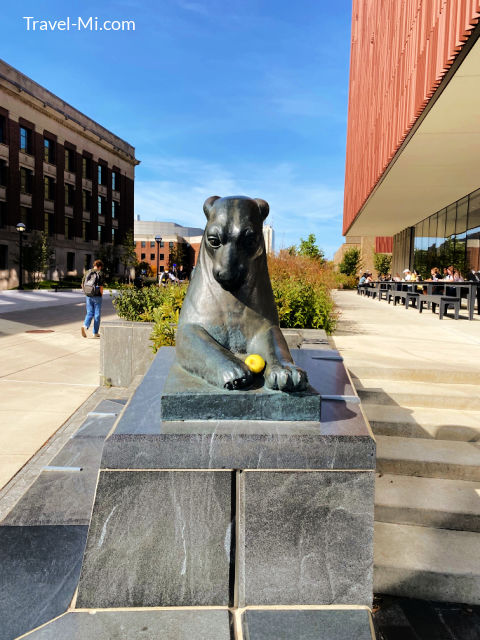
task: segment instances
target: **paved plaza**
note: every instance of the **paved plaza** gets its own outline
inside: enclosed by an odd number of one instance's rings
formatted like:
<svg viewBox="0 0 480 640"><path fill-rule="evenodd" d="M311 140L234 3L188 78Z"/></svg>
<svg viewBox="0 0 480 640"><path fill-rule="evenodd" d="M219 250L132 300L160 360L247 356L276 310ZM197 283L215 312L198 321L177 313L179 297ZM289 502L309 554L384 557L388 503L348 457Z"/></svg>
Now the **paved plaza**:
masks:
<svg viewBox="0 0 480 640"><path fill-rule="evenodd" d="M0 488L4 486L97 388L99 383L99 362L100 340L81 338L80 329L85 313L85 299L82 292L18 291L0 291L0 392L2 400L0 404L0 421L2 425L0 436ZM106 320L117 318L109 294L104 295L102 319Z"/></svg>

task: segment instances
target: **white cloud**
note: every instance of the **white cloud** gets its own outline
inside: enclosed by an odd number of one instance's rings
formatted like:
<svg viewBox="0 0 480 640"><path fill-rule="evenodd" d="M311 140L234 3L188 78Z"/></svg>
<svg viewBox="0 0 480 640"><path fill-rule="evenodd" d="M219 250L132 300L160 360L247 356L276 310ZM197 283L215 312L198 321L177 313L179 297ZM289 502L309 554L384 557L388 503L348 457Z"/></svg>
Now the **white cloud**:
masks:
<svg viewBox="0 0 480 640"><path fill-rule="evenodd" d="M286 163L270 166L252 164L243 166L233 172L220 165L182 158L170 158L155 157L143 159L143 165L148 168L151 179L136 180L135 211L144 220L171 220L187 226L204 226L203 201L211 195L246 195L263 198L270 203L269 221L276 234L276 249L298 243L301 236L306 238L309 233L314 233L327 256L331 256L342 242L341 231L343 200L343 190L328 185L303 180L295 165Z"/></svg>

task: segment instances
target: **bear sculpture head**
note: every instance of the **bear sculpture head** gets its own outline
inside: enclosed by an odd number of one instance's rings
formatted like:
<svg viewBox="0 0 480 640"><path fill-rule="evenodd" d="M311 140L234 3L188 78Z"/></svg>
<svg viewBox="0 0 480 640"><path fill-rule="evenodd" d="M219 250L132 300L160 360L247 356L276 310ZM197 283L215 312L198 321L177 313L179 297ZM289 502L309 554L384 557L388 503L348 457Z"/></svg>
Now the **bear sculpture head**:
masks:
<svg viewBox="0 0 480 640"><path fill-rule="evenodd" d="M234 196L221 198L213 195L204 202L204 211L207 218L207 223L204 236L205 250L212 261L212 273L216 281L227 291L235 291L242 285L252 272L251 264L264 253L263 222L269 211L269 206L266 201L259 199L253 199L243 196Z"/></svg>

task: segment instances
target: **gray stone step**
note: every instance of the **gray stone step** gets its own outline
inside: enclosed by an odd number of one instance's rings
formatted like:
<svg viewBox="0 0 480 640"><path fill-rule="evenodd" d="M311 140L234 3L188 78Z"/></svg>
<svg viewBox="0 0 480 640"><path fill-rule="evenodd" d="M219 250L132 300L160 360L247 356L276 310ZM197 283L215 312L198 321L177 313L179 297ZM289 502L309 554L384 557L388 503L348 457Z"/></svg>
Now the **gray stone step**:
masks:
<svg viewBox="0 0 480 640"><path fill-rule="evenodd" d="M480 411L480 389L478 385L472 384L437 383L423 382L407 382L391 380L368 379L363 382L357 379L355 384L357 392L363 403L373 404L394 405L417 407L427 407L453 409L462 409Z"/></svg>
<svg viewBox="0 0 480 640"><path fill-rule="evenodd" d="M480 534L476 533L378 522L375 526L374 592L420 599L480 604Z"/></svg>
<svg viewBox="0 0 480 640"><path fill-rule="evenodd" d="M480 481L480 446L475 443L420 439L422 438L406 438L391 436L377 436L377 471L381 473L389 473L405 475L451 479L457 480Z"/></svg>
<svg viewBox="0 0 480 640"><path fill-rule="evenodd" d="M447 375L450 382L456 384L476 384L480 385L480 371L477 369L451 369L447 364L445 368L437 368L433 369L427 368L411 367L385 366L384 359L379 363L375 363L369 361L367 365L364 360L356 362L349 358L348 363L348 369L355 383L357 379L364 381L371 379L375 379L405 381L414 381L431 383L435 382L444 383Z"/></svg>
<svg viewBox="0 0 480 640"><path fill-rule="evenodd" d="M377 474L375 496L375 520L379 522L396 523L465 531L480 532L480 482L475 482L384 474Z"/></svg>
<svg viewBox="0 0 480 640"><path fill-rule="evenodd" d="M363 408L372 429L376 435L385 435L445 440L454 440L468 442L475 442L480 440L480 411L473 411L449 409L439 409L420 407L399 406L380 404L381 405L364 403Z"/></svg>

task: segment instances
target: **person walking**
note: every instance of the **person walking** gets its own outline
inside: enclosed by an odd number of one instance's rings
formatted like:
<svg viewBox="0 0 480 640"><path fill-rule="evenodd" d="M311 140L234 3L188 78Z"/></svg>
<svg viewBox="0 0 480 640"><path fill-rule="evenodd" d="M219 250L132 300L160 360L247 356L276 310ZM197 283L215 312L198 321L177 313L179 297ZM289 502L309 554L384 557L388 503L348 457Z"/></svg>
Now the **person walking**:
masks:
<svg viewBox="0 0 480 640"><path fill-rule="evenodd" d="M100 338L99 331L101 316L102 299L103 293L104 277L102 270L104 266L102 260L95 260L93 264L93 268L86 273L82 281L82 288L86 297L86 314L84 322L81 328L81 335L86 339L87 333L93 318L93 338Z"/></svg>

